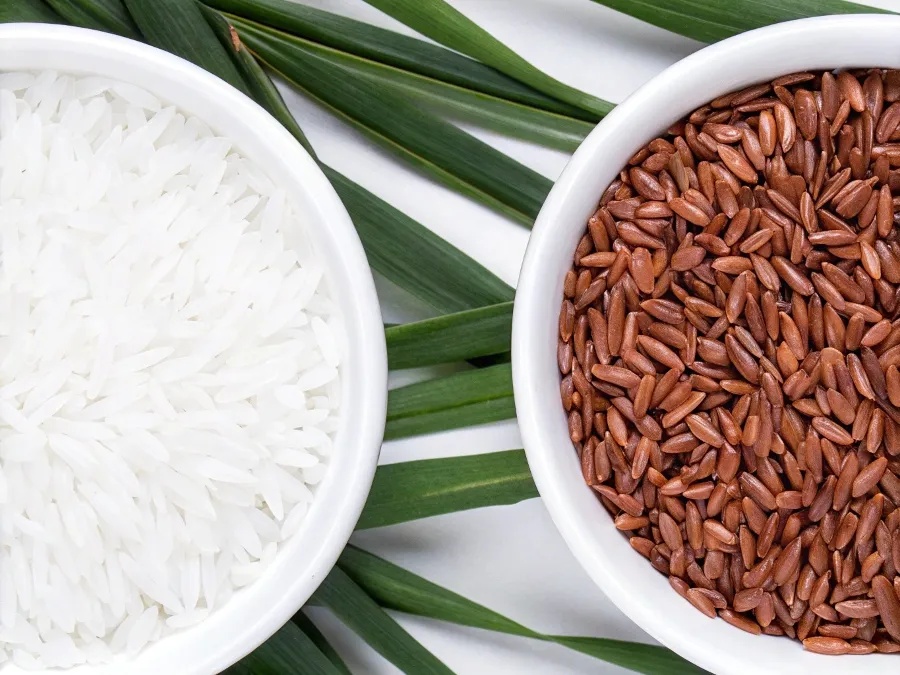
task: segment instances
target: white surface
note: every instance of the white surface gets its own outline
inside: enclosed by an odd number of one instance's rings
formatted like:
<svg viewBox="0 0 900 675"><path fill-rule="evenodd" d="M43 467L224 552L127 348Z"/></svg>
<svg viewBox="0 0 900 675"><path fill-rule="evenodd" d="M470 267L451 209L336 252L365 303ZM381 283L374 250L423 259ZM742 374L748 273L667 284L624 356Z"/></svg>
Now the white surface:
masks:
<svg viewBox="0 0 900 675"><path fill-rule="evenodd" d="M609 516L592 491L584 485L576 454L560 452L569 442L566 417L559 403L559 376L556 364L557 334L556 327L564 275L571 265L571 255L596 204L598 196L636 149L675 120L719 95L789 72L876 64L900 69L900 17L859 16L816 18L769 27L723 41L689 57L658 76L607 117L583 143L553 189L537 220L523 267L515 307L513 334L513 367L517 409L531 469L542 496L568 545L597 584L641 627L689 660L722 675L743 675L748 672L747 654L755 654L752 672L778 674L817 672L830 675L895 672L897 664L891 655L856 656L836 659L804 651L797 643L780 638L752 636L721 621L711 621L671 590L665 577L657 573L611 525Z"/></svg>
<svg viewBox="0 0 900 675"><path fill-rule="evenodd" d="M600 592L570 553L539 500L515 505L454 514L357 534L352 541L530 627L541 631L652 641ZM697 48L699 44L629 18L587 0L449 0L454 5L536 65L559 79L617 103L648 79ZM332 165L467 252L514 285L529 232L414 173L310 103L286 91L290 105L319 153ZM396 615L411 633L461 675L504 674L604 675L629 672L559 647ZM508 423L389 443L383 447L381 463L522 447L515 423ZM314 609L313 616L357 673L387 674L399 672L323 611ZM476 130L477 136L555 180L569 156ZM409 33L406 28L358 0L299 0L305 3ZM379 286L387 320L413 319L417 316L391 301L403 296ZM900 0L882 0L867 3L900 11Z"/></svg>
<svg viewBox="0 0 900 675"><path fill-rule="evenodd" d="M0 27L0 71L52 69L93 74L130 81L207 122L216 131L232 139L243 154L268 171L271 178L293 196L295 213L309 222L309 235L325 262L327 279L342 281L328 284L346 325L346 340L338 340L342 351L342 379L355 385L344 388L340 422L330 468L299 531L284 545L270 568L251 587L239 592L201 624L159 642L130 661L99 667L84 666L68 671L72 675L148 675L167 672L179 675L205 675L218 671L245 655L278 629L312 594L343 548L358 517L373 476L384 423L386 372L385 344L371 276L365 272L364 253L346 211L317 165L281 125L246 97L207 72L167 53L119 37L67 27L5 24ZM19 675L22 671L14 667L0 667L3 675Z"/></svg>

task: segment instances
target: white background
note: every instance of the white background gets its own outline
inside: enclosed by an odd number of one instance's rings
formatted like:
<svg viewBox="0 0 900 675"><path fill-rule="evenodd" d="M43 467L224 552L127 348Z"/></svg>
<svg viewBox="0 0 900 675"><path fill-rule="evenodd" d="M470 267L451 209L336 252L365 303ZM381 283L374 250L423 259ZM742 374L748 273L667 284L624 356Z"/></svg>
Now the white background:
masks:
<svg viewBox="0 0 900 675"><path fill-rule="evenodd" d="M539 499L519 504L459 513L358 533L351 541L540 632L605 637L653 642L596 588L568 551ZM620 102L650 77L702 45L627 17L587 0L450 0L451 4L544 71L573 86L613 102ZM286 100L319 154L327 163L439 234L515 286L529 231L411 171L347 126L296 93L285 89ZM459 675L504 674L604 675L629 672L558 646L396 614L401 624ZM522 444L514 421L384 444L381 463L521 448ZM400 672L322 609L310 614L355 673L391 674ZM548 177L556 180L569 156L467 127L472 133ZM300 0L308 4L412 35L408 29L359 0ZM423 311L396 289L379 284L385 321L424 319ZM871 3L900 12L900 0L881 0ZM407 381L394 378L393 385Z"/></svg>

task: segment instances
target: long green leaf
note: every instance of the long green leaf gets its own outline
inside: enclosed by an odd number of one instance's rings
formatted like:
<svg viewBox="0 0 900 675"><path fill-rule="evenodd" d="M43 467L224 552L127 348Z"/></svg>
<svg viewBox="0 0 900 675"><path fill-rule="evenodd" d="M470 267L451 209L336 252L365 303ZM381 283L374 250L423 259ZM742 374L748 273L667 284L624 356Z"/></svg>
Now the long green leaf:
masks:
<svg viewBox="0 0 900 675"><path fill-rule="evenodd" d="M332 662L298 626L289 622L253 652L236 665L226 670L222 675L345 675L346 671L339 669Z"/></svg>
<svg viewBox="0 0 900 675"><path fill-rule="evenodd" d="M549 180L465 132L409 101L409 97L381 87L324 57L303 40L237 19L232 19L242 41L270 67L387 149L440 182L526 226L531 225L553 183Z"/></svg>
<svg viewBox="0 0 900 675"><path fill-rule="evenodd" d="M442 47L422 40L288 0L204 0L205 3L222 11L285 31L339 51L447 83L500 98L587 121L598 121L596 117L577 107L564 103L479 62Z"/></svg>
<svg viewBox="0 0 900 675"><path fill-rule="evenodd" d="M391 419L387 421L384 440L393 440L502 421L516 418L514 398L510 395L463 404L427 412L408 417ZM461 381L459 386L466 386L467 382Z"/></svg>
<svg viewBox="0 0 900 675"><path fill-rule="evenodd" d="M515 291L480 264L392 206L329 167L323 166L323 170L335 188L353 220L367 253L369 263L373 269L430 305L443 312L456 312L512 300Z"/></svg>
<svg viewBox="0 0 900 675"><path fill-rule="evenodd" d="M417 675L452 675L452 671L418 642L381 608L345 573L339 568L334 568L315 592L313 601L326 607L372 647L404 672Z"/></svg>
<svg viewBox="0 0 900 675"><path fill-rule="evenodd" d="M218 12L204 5L200 5L201 12L225 49L231 56L238 70L242 76L252 97L285 127L300 143L314 159L318 160L315 150L297 123L271 79L247 48L242 44L236 32L227 20Z"/></svg>
<svg viewBox="0 0 900 675"><path fill-rule="evenodd" d="M339 566L365 591L382 606L388 609L458 624L556 643L599 659L650 675L699 675L705 672L665 648L646 644L601 638L544 635L536 632L489 609L390 562L350 544L339 558Z"/></svg>
<svg viewBox="0 0 900 675"><path fill-rule="evenodd" d="M657 26L703 42L714 42L743 32L775 23L820 15L862 13L886 13L884 10L841 0L735 0L719 1L687 0L594 0L599 3Z"/></svg>
<svg viewBox="0 0 900 675"><path fill-rule="evenodd" d="M540 634L485 607L354 545L348 545L341 554L338 564L369 596L384 608L482 629L533 638L541 638Z"/></svg>
<svg viewBox="0 0 900 675"><path fill-rule="evenodd" d="M286 0L214 0L211 4L221 10L227 10L232 19L247 18L293 35L320 56L371 80L379 87L395 90L411 97L430 109L456 120L468 122L510 136L570 152L576 148L593 127L593 123L580 118L589 114L550 98L466 57L438 46ZM538 104L520 101L519 88L539 99ZM511 93L493 84L495 79L510 83ZM466 78L454 77L460 70ZM428 68L433 63L444 68ZM416 57L425 59L424 65ZM500 88L501 94L492 92Z"/></svg>
<svg viewBox="0 0 900 675"><path fill-rule="evenodd" d="M415 30L450 48L476 59L540 91L601 117L611 111L611 104L567 85L551 77L531 64L443 0L365 0L370 4Z"/></svg>
<svg viewBox="0 0 900 675"><path fill-rule="evenodd" d="M62 23L63 19L48 6L39 0L1 0L0 5L0 23L32 22L37 23Z"/></svg>
<svg viewBox="0 0 900 675"><path fill-rule="evenodd" d="M385 439L388 440L513 418L515 414L512 387L510 363L503 364L466 371L397 388L389 392Z"/></svg>
<svg viewBox="0 0 900 675"><path fill-rule="evenodd" d="M488 506L509 505L538 496L523 450L511 450L476 455L411 461L378 466L375 479L357 529L369 529L427 517Z"/></svg>
<svg viewBox="0 0 900 675"><path fill-rule="evenodd" d="M369 263L380 274L441 312L454 312L511 299L515 291L491 272L432 232L338 172L320 162L321 167L339 194L352 219L366 251ZM218 12L204 7L204 13L223 45L232 55L254 98L288 129L315 159L316 154L268 75L239 40L235 41L230 25Z"/></svg>
<svg viewBox="0 0 900 675"><path fill-rule="evenodd" d="M389 328L385 332L388 351L388 364L391 369L413 368L473 359L479 357L504 353L510 350L512 303L508 302Z"/></svg>
<svg viewBox="0 0 900 675"><path fill-rule="evenodd" d="M610 662L631 670L648 675L704 675L707 671L696 666L669 650L659 646L616 640L589 637L547 636L550 641L599 659Z"/></svg>
<svg viewBox="0 0 900 675"><path fill-rule="evenodd" d="M325 60L369 81L378 88L411 98L428 109L459 121L465 121L510 136L567 151L573 151L593 128L592 123L507 100L428 77L321 45L307 39L295 38L306 48ZM286 35L268 27L260 29L276 35ZM233 21L240 22L240 17L228 15Z"/></svg>
<svg viewBox="0 0 900 675"><path fill-rule="evenodd" d="M594 124L510 102L477 92L427 79L401 71L362 66L357 69L360 74L369 78L381 86L390 87L408 95L430 110L459 122L464 122L508 136L566 152L574 152L593 128Z"/></svg>
<svg viewBox="0 0 900 675"><path fill-rule="evenodd" d="M70 0L44 0L65 22L75 26L96 30L106 30L105 25L86 12L80 5L76 4Z"/></svg>
<svg viewBox="0 0 900 675"><path fill-rule="evenodd" d="M293 623L298 626L301 630L342 675L352 675L352 673L338 653L312 621L312 620L301 611L294 615L292 618Z"/></svg>
<svg viewBox="0 0 900 675"><path fill-rule="evenodd" d="M125 0L125 4L141 32L150 44L173 53L192 62L219 77L245 93L247 89L233 62L205 20L195 0Z"/></svg>
<svg viewBox="0 0 900 675"><path fill-rule="evenodd" d="M409 417L477 402L499 398L509 395L512 391L511 370L509 363L489 368L470 370L393 389L389 394L388 411L387 416L389 420Z"/></svg>
<svg viewBox="0 0 900 675"><path fill-rule="evenodd" d="M44 0L61 16L69 23L77 26L111 32L131 39L140 40L141 35L131 16L121 0Z"/></svg>

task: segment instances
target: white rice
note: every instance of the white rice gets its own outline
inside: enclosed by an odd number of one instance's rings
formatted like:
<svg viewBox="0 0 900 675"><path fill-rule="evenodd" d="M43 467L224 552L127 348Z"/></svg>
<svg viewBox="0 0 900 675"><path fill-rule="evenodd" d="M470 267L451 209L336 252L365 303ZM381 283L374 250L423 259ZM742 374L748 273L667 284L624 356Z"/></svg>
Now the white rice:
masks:
<svg viewBox="0 0 900 675"><path fill-rule="evenodd" d="M339 315L324 286L323 270L286 196L262 171L204 124L132 85L91 77L15 72L0 74L0 662L33 669L102 662L137 653L150 642L200 622L261 575L278 554L280 544L299 529L327 468L340 405Z"/></svg>

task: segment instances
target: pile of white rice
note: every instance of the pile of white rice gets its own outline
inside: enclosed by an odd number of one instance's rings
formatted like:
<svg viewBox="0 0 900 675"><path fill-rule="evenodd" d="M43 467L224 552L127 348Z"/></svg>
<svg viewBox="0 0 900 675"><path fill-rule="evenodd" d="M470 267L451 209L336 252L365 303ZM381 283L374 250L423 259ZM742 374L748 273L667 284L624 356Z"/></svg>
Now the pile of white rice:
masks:
<svg viewBox="0 0 900 675"><path fill-rule="evenodd" d="M9 661L25 668L66 667L131 655L169 633L201 621L267 568L282 542L299 528L328 465L340 402L337 309L324 288L323 269L285 195L258 168L196 118L188 117L134 86L98 78L42 73L0 73L0 672Z"/></svg>

